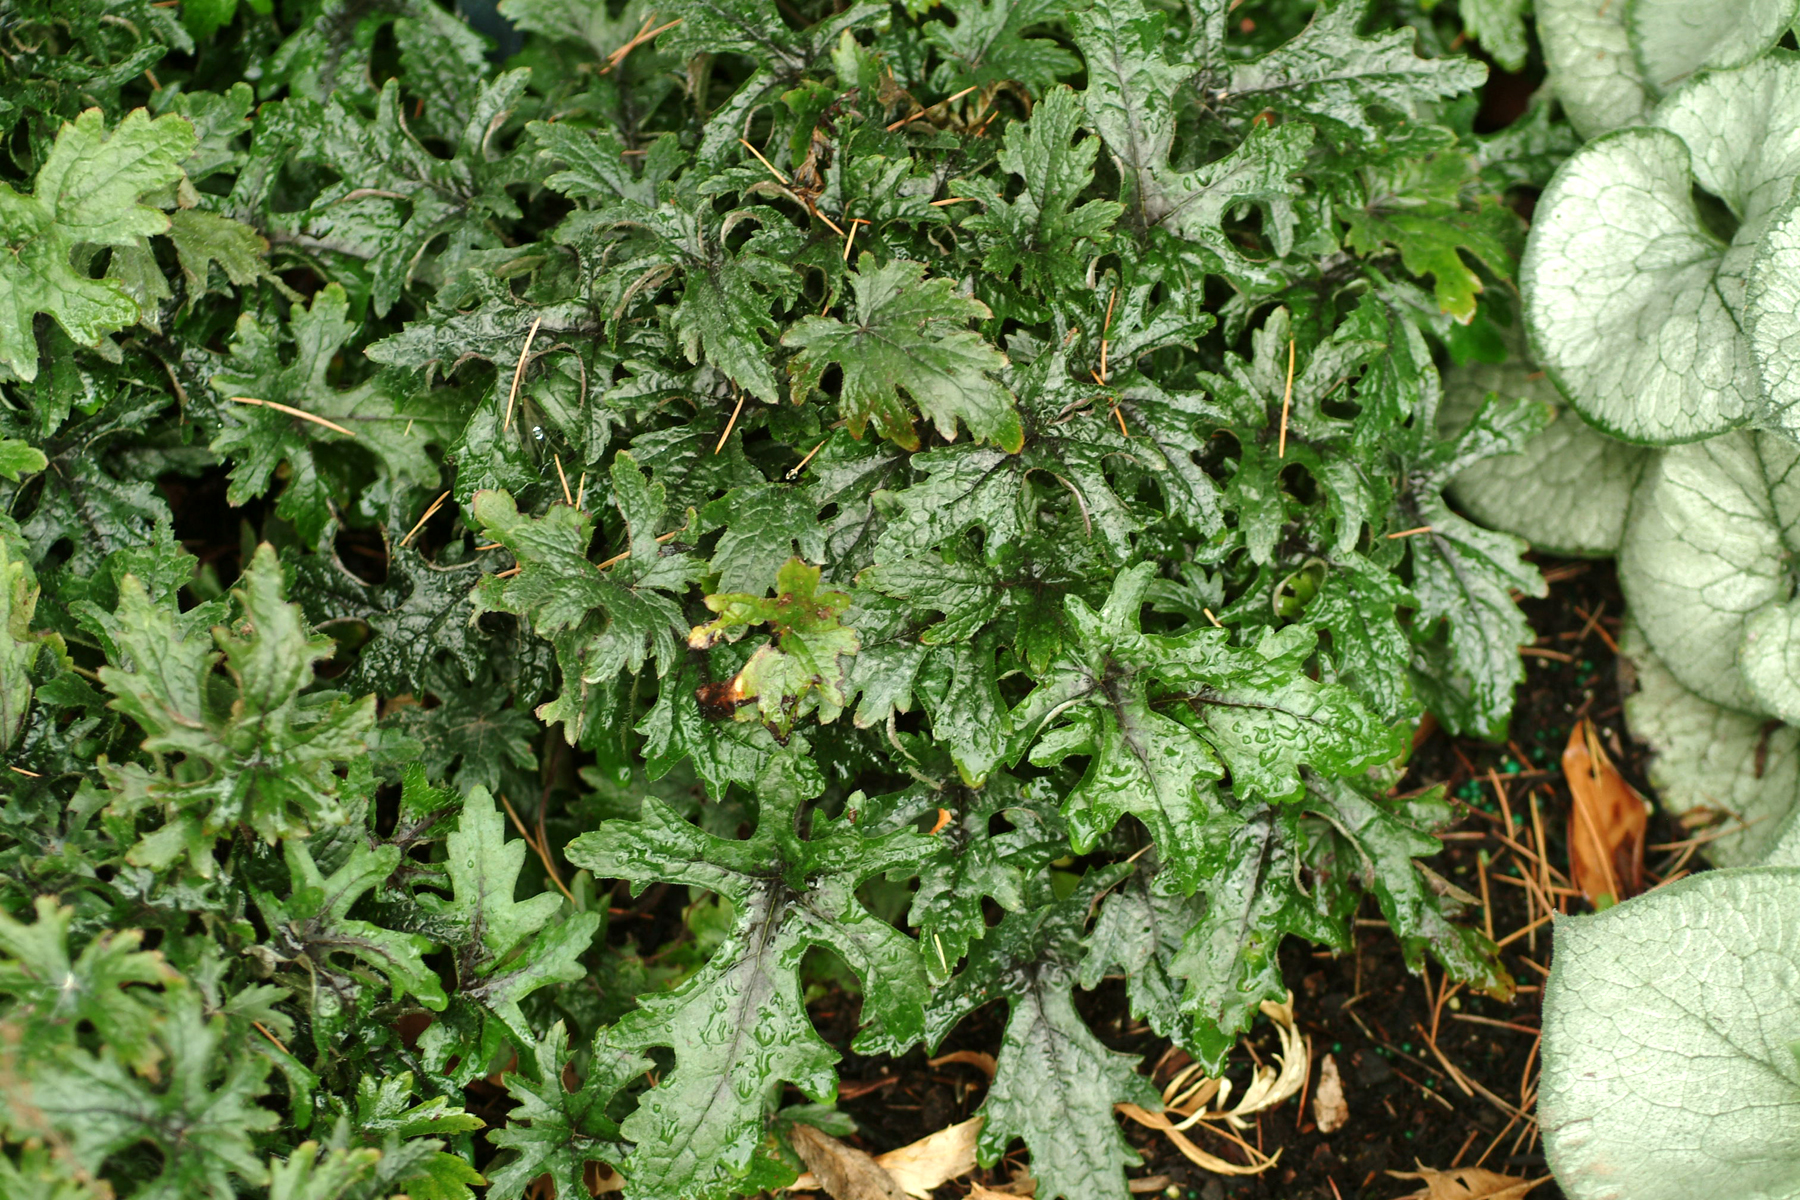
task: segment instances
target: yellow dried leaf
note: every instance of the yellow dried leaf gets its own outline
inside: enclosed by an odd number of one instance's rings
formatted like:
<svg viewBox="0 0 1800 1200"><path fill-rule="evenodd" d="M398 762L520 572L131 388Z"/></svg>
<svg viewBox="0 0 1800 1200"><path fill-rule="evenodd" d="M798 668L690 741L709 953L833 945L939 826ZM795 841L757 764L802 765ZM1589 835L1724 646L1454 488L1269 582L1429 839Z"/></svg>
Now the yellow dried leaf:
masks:
<svg viewBox="0 0 1800 1200"><path fill-rule="evenodd" d="M887 1171L908 1195L925 1200L933 1190L947 1181L969 1173L976 1165L976 1140L984 1118L977 1116L941 1130L915 1142L878 1156L874 1160Z"/></svg>
<svg viewBox="0 0 1800 1200"><path fill-rule="evenodd" d="M1464 1168L1447 1171L1440 1171L1418 1164L1419 1170L1415 1172L1387 1171L1391 1177L1402 1179L1418 1179L1426 1185L1423 1189L1401 1200L1522 1200L1532 1190L1548 1180L1548 1176L1535 1180L1525 1180L1478 1168Z"/></svg>

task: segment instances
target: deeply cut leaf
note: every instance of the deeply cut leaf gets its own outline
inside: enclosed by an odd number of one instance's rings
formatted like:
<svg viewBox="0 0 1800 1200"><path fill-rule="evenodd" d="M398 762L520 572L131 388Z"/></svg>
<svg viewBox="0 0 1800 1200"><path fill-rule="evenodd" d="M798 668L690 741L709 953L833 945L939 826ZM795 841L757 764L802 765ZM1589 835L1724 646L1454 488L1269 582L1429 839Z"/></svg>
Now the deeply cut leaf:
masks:
<svg viewBox="0 0 1800 1200"><path fill-rule="evenodd" d="M954 281L944 278L924 279L925 265L901 260L878 266L873 255L864 253L851 280L855 295L850 322L826 317L805 317L783 336L783 344L799 349L793 364L795 401L803 400L829 365L836 364L842 373L840 397L852 435L860 437L866 425L910 450L920 446L902 391L947 441L955 439L959 420L977 440L990 441L1013 453L1021 447L1023 434L1010 392L992 377L1008 364L1005 357L963 326L970 319L991 316L985 304L954 295Z"/></svg>
<svg viewBox="0 0 1800 1200"><path fill-rule="evenodd" d="M1031 909L1005 918L973 948L967 970L934 996L927 1037L934 1048L955 1021L1002 986L1010 1009L993 1080L979 1113L984 1119L977 1150L980 1161L990 1165L1003 1155L1014 1138L1022 1138L1032 1153L1032 1169L1044 1200L1120 1194L1124 1168L1139 1160L1122 1135L1113 1111L1116 1104L1129 1103L1154 1111L1162 1107L1152 1083L1132 1069L1130 1058L1107 1049L1092 1033L1073 1007L1074 969L1082 954L1081 932L1099 891L1120 877L1121 867L1089 875L1067 898L1053 902L1040 886Z"/></svg>
<svg viewBox="0 0 1800 1200"><path fill-rule="evenodd" d="M637 1147L627 1165L627 1197L724 1197L747 1172L761 1135L767 1090L782 1081L792 1082L818 1103L828 1102L835 1090L835 1053L814 1031L803 1005L798 967L808 945L831 946L862 978L869 1031L905 1045L922 1033L927 985L915 944L865 910L854 891L864 880L906 863L922 849L917 832L906 828L873 839L815 812L811 838L801 839L797 823L809 794L819 786L809 767L786 754L772 759L757 786L762 805L755 832L748 840L732 841L705 834L655 798L645 797L641 821L613 821L569 846L570 861L606 877L630 879L637 889L656 879L704 888L729 900L734 916L731 930L703 969L673 992L643 996L639 1007L602 1037L601 1046L641 1053L656 1045L673 1047L677 1064L621 1127Z"/></svg>
<svg viewBox="0 0 1800 1200"><path fill-rule="evenodd" d="M169 218L139 201L142 195L177 182L197 140L192 123L172 113L153 120L144 109L134 110L108 135L101 110L91 107L59 131L54 146L37 173L32 194L24 195L0 181L0 315L0 361L28 382L37 376L39 354L32 327L35 313L50 313L75 342L89 346L139 319L139 306L118 284L90 279L72 269L69 256L78 243L130 248L146 237L169 231Z"/></svg>
<svg viewBox="0 0 1800 1200"><path fill-rule="evenodd" d="M538 989L579 978L584 972L579 960L601 923L598 914L583 911L559 915L564 900L554 892L541 892L521 902L515 896L527 849L524 839L506 839L506 819L485 789L477 788L465 799L456 831L446 837L447 869L452 894L448 899L421 893L421 906L460 935L456 955L459 991L494 1013L524 1045L535 1041L519 1003Z"/></svg>
<svg viewBox="0 0 1800 1200"><path fill-rule="evenodd" d="M365 752L375 717L373 696L354 703L332 696L324 704L301 699L317 662L331 656L334 644L311 634L296 604L289 604L274 548L262 545L235 594L240 616L232 626L205 632L206 608L187 615L153 603L135 576L123 580L117 613L94 618L129 667L104 667L100 678L115 698L111 703L147 734L143 745L164 757L154 773L134 764L112 768L113 810L126 816L148 808L164 817L160 828L140 839L131 856L142 864L164 866L185 856L201 876L213 873L212 839L239 825L270 841L345 822L347 815L338 767ZM223 658L234 687L214 687L214 669ZM168 759L176 754L186 761L183 770Z"/></svg>

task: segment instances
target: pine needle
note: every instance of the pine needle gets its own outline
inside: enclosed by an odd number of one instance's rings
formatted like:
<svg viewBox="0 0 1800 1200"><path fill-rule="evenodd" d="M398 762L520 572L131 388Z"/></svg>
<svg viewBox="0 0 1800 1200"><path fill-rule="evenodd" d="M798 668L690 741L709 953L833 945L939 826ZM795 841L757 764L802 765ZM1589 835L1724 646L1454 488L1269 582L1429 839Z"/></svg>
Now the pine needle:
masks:
<svg viewBox="0 0 1800 1200"><path fill-rule="evenodd" d="M726 427L715 446L714 455L720 454L729 437L741 412L745 399L745 393L740 392L734 409Z"/></svg>
<svg viewBox="0 0 1800 1200"><path fill-rule="evenodd" d="M1117 292L1116 287L1111 290L1103 328L1099 372L1100 384L1105 387L1108 376L1108 357L1109 345L1108 338ZM1290 391L1291 387L1292 359L1290 353Z"/></svg>
<svg viewBox="0 0 1800 1200"><path fill-rule="evenodd" d="M1294 340L1290 338L1287 373L1281 412L1278 446L1278 459L1285 458L1285 452L1295 371L1296 347Z"/></svg>
<svg viewBox="0 0 1800 1200"><path fill-rule="evenodd" d="M400 540L398 544L401 548L407 546L434 514L438 512L450 495L450 491L446 490L435 499L427 508L418 520Z"/></svg>
<svg viewBox="0 0 1800 1200"><path fill-rule="evenodd" d="M629 548L596 564L596 570L604 570L631 557L633 553ZM686 530L686 526L657 536L655 540L660 544L667 542Z"/></svg>
<svg viewBox="0 0 1800 1200"><path fill-rule="evenodd" d="M893 132L937 109L948 105L978 89L973 85L945 99L923 108L907 117L896 121L886 126L886 132Z"/></svg>
<svg viewBox="0 0 1800 1200"><path fill-rule="evenodd" d="M550 881L572 904L576 903L575 898L563 882L545 843L533 834L525 825L509 799L502 793L500 799L513 823L527 844L537 855L545 868Z"/></svg>
<svg viewBox="0 0 1800 1200"><path fill-rule="evenodd" d="M576 507L575 502L567 483L566 476L560 458L560 454L553 452L553 456L559 480L566 504L572 508Z"/></svg>
<svg viewBox="0 0 1800 1200"><path fill-rule="evenodd" d="M523 348L520 353L509 391L509 395L503 423L503 432L510 430L516 398L531 347L537 334L543 318L541 313L534 321Z"/></svg>
<svg viewBox="0 0 1800 1200"><path fill-rule="evenodd" d="M785 186L792 187L792 181L782 172L775 167L759 150L745 138L739 137L740 143L754 155L777 180Z"/></svg>
<svg viewBox="0 0 1800 1200"><path fill-rule="evenodd" d="M829 439L822 441L806 454L800 462L786 473L785 478L792 481L802 472L812 459L823 447Z"/></svg>
<svg viewBox="0 0 1800 1200"><path fill-rule="evenodd" d="M654 29L648 28L656 15L653 10L647 15L638 33L629 41L609 54L605 64L597 74L604 75L616 68L633 49L653 39L661 33L682 23L683 18L678 18Z"/></svg>
<svg viewBox="0 0 1800 1200"><path fill-rule="evenodd" d="M282 403L249 397L235 396L229 397L231 401L270 408L317 424L348 437L356 438L356 433L352 430L319 416Z"/></svg>
<svg viewBox="0 0 1800 1200"><path fill-rule="evenodd" d="M261 1022L252 1020L251 1024L267 1039L285 1054L292 1055L288 1047L265 1026Z"/></svg>

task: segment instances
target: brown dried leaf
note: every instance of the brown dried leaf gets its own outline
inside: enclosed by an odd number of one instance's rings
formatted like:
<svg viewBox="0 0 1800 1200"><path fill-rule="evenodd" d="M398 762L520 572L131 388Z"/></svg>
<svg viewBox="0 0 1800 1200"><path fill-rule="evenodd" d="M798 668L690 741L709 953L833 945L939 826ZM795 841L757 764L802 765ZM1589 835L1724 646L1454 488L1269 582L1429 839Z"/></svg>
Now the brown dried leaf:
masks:
<svg viewBox="0 0 1800 1200"><path fill-rule="evenodd" d="M1600 743L1592 723L1584 719L1575 724L1561 760L1572 798L1569 837L1570 872L1574 883L1596 907L1605 907L1643 891L1643 856L1648 813L1642 796L1620 775Z"/></svg>
<svg viewBox="0 0 1800 1200"><path fill-rule="evenodd" d="M913 1143L879 1155L872 1160L909 1196L928 1200L933 1190L948 1181L974 1171L976 1140L984 1118L977 1116L936 1132ZM810 1171L791 1184L789 1190L798 1191L821 1187L830 1188L816 1173Z"/></svg>
<svg viewBox="0 0 1800 1200"><path fill-rule="evenodd" d="M1313 1094L1313 1111L1314 1119L1320 1132L1330 1134L1343 1127L1349 1119L1350 1113L1341 1078L1334 1056L1327 1053L1321 1061L1319 1079Z"/></svg>
<svg viewBox="0 0 1800 1200"><path fill-rule="evenodd" d="M1400 1179L1416 1179L1424 1182L1425 1188L1400 1200L1522 1200L1532 1190L1548 1180L1549 1176L1530 1181L1477 1168L1465 1168L1442 1172L1418 1164L1418 1172L1387 1171L1389 1176Z"/></svg>
<svg viewBox="0 0 1800 1200"><path fill-rule="evenodd" d="M819 1185L837 1200L904 1200L905 1194L894 1178L868 1154L808 1125L795 1124L789 1135L789 1141Z"/></svg>

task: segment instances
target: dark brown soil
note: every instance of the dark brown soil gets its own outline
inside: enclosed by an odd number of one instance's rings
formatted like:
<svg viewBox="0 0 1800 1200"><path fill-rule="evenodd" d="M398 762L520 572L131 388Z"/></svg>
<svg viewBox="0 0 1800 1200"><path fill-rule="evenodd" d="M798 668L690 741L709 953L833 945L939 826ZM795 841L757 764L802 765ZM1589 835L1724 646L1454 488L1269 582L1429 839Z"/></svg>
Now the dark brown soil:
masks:
<svg viewBox="0 0 1800 1200"><path fill-rule="evenodd" d="M1506 744L1451 738L1428 723L1417 744L1404 788L1446 784L1460 814L1434 867L1470 894L1480 895L1485 854L1494 934L1519 988L1505 1003L1452 988L1440 1006L1441 971L1411 975L1371 901L1357 918L1357 952L1339 957L1291 939L1281 954L1300 1026L1311 1039L1315 1063L1330 1053L1339 1066L1351 1114L1345 1127L1327 1136L1314 1126L1311 1100L1291 1099L1242 1136L1269 1153L1280 1151L1279 1164L1259 1177L1225 1178L1194 1168L1161 1134L1126 1122L1127 1135L1143 1155L1138 1187L1179 1200L1382 1200L1412 1194L1421 1184L1390 1178L1387 1171L1474 1165L1532 1179L1548 1173L1531 1111L1538 1072L1539 1000L1552 949L1549 924L1507 940L1530 924L1532 911L1520 873L1537 869L1504 843L1501 791L1512 823L1511 842L1530 853L1547 844L1549 866L1566 873L1568 796L1559 761L1575 720L1588 717L1627 779L1643 790L1641 752L1624 733L1614 641L1622 604L1610 562L1541 560L1551 594L1522 605L1538 634ZM845 1057L843 1106L860 1124L858 1142L872 1153L898 1147L972 1114L985 1096L985 1075L960 1062L931 1069L918 1052L896 1063ZM1129 1017L1122 984L1109 983L1079 999L1091 1026L1114 1046L1156 1062L1169 1046ZM995 1050L1003 1014L992 1005L965 1020L944 1049ZM1203 1149L1234 1162L1247 1157L1222 1137L1191 1132ZM1261 1022L1250 1042L1264 1059L1277 1045L1272 1028ZM1683 836L1653 817L1649 840L1654 846ZM1585 899L1564 895L1553 899L1564 911L1587 911ZM1551 1182L1532 1192L1535 1200L1561 1200ZM1651 884L1656 882L1667 855L1650 854ZM993 1186L1011 1177L1004 1164L984 1177ZM828 999L817 1012L828 1030L836 1013ZM1176 1064L1165 1064L1155 1081L1164 1084ZM961 1194L967 1186L952 1183L942 1195ZM1472 1084L1462 1089L1450 1067Z"/></svg>

